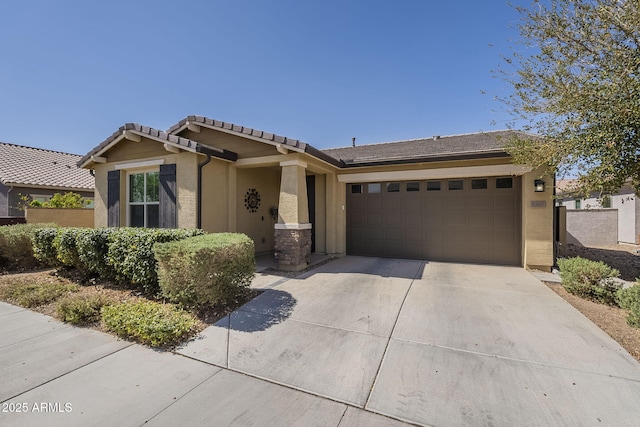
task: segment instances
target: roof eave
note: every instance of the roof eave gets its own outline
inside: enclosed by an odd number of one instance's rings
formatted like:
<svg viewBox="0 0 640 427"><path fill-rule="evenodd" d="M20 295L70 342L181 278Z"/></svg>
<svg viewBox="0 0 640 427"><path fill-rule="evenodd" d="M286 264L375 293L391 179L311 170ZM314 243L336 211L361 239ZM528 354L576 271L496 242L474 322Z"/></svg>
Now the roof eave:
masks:
<svg viewBox="0 0 640 427"><path fill-rule="evenodd" d="M407 158L397 159L385 159L361 162L353 162L345 161L343 167L347 168L364 167L409 164L438 162L445 161L468 160L482 159L499 158L505 158L512 157L503 150L495 151L464 153L457 153L442 155L427 156Z"/></svg>

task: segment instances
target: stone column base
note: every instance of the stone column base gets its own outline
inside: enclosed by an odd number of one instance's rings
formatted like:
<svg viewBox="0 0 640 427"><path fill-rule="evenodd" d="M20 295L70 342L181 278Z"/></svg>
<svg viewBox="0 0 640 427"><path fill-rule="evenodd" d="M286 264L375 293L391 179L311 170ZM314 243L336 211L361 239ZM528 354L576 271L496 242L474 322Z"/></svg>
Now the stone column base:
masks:
<svg viewBox="0 0 640 427"><path fill-rule="evenodd" d="M309 258L311 253L311 229L281 229L275 228L275 257L278 262L279 269L289 271L300 271L307 267Z"/></svg>

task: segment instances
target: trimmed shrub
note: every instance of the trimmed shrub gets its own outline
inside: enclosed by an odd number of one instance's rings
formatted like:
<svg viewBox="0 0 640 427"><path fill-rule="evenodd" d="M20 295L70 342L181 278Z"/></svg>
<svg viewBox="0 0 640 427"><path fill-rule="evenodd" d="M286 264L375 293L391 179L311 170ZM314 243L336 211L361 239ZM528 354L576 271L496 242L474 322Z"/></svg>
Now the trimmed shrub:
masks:
<svg viewBox="0 0 640 427"><path fill-rule="evenodd" d="M158 282L156 270L157 263L153 252L154 243L159 243L179 240L206 233L198 229L156 229L134 228L121 228L111 235L108 251L108 263L114 268L115 276L118 281L132 284L148 294L153 295L159 292Z"/></svg>
<svg viewBox="0 0 640 427"><path fill-rule="evenodd" d="M163 295L172 301L187 306L195 306L225 304L238 295L242 289L250 285L255 273L255 254L253 241L244 234L226 233L218 233L194 237L175 242L156 244L154 250L158 263L159 285Z"/></svg>
<svg viewBox="0 0 640 427"><path fill-rule="evenodd" d="M57 250L54 241L57 235L57 228L53 227L48 227L46 228L39 228L35 230L33 237L33 253L35 258L42 263L51 267L56 267L60 265L60 263L57 257Z"/></svg>
<svg viewBox="0 0 640 427"><path fill-rule="evenodd" d="M152 346L164 346L178 343L187 338L195 329L197 322L194 316L170 304L165 304L144 300L132 302L125 302L102 307L101 312L102 321L107 328L123 338L130 339Z"/></svg>
<svg viewBox="0 0 640 427"><path fill-rule="evenodd" d="M640 328L640 278L634 286L619 290L616 294L616 300L620 306L628 311L627 322L630 326Z"/></svg>
<svg viewBox="0 0 640 427"><path fill-rule="evenodd" d="M572 258L558 259L558 264L563 287L569 292L583 298L602 303L612 305L616 304L616 293L623 285L613 279L619 277L619 271L611 267L600 261L593 261L578 257Z"/></svg>
<svg viewBox="0 0 640 427"><path fill-rule="evenodd" d="M81 261L82 267L86 272L96 274L105 279L111 279L115 277L115 271L112 265L109 264L108 251L110 240L118 230L114 228L86 228L76 236L76 247L79 259Z"/></svg>
<svg viewBox="0 0 640 427"><path fill-rule="evenodd" d="M49 224L18 224L14 225L0 226L0 266L6 270L37 267L40 260L34 257L34 241L35 235L38 229L44 226L49 226Z"/></svg>
<svg viewBox="0 0 640 427"><path fill-rule="evenodd" d="M56 258L62 265L70 267L76 267L82 270L82 264L79 257L76 242L78 235L87 229L80 228L66 227L64 228L57 228L56 235L53 241L53 245L56 252Z"/></svg>
<svg viewBox="0 0 640 427"><path fill-rule="evenodd" d="M77 325L81 325L94 322L100 320L101 312L101 307L114 303L114 300L102 294L87 295L79 294L72 294L64 297L59 300L57 304L57 315L62 321Z"/></svg>
<svg viewBox="0 0 640 427"><path fill-rule="evenodd" d="M80 289L78 285L60 282L50 283L14 282L0 289L0 298L24 307L30 308L50 303L56 300L62 296L72 292L76 292Z"/></svg>

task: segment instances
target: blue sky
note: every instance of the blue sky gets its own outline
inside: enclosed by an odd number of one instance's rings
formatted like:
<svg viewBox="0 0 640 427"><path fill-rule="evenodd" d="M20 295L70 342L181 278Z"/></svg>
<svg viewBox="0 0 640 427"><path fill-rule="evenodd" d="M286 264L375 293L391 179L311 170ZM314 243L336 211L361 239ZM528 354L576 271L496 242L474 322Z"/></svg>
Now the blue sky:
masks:
<svg viewBox="0 0 640 427"><path fill-rule="evenodd" d="M353 136L359 144L502 129L507 127L509 117L495 97L509 94L510 86L492 76L518 33L511 27L519 17L505 0L473 0L450 2L423 0L325 0L321 1L275 0L109 1L24 0L1 3L0 41L0 141L80 154L84 154L128 121L164 130L188 115L200 115L295 138L321 148L350 145Z"/></svg>

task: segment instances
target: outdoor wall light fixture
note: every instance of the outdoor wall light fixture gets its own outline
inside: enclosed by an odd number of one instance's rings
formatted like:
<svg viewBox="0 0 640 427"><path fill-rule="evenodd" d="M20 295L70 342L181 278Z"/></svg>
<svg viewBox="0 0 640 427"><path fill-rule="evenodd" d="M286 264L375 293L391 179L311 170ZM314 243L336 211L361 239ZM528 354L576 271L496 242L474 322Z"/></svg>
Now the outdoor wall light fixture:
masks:
<svg viewBox="0 0 640 427"><path fill-rule="evenodd" d="M544 192L545 190L545 182L542 180L536 179L534 182L534 191L537 192Z"/></svg>
<svg viewBox="0 0 640 427"><path fill-rule="evenodd" d="M278 218L278 209L276 206L272 206L270 209L270 214L275 222Z"/></svg>

